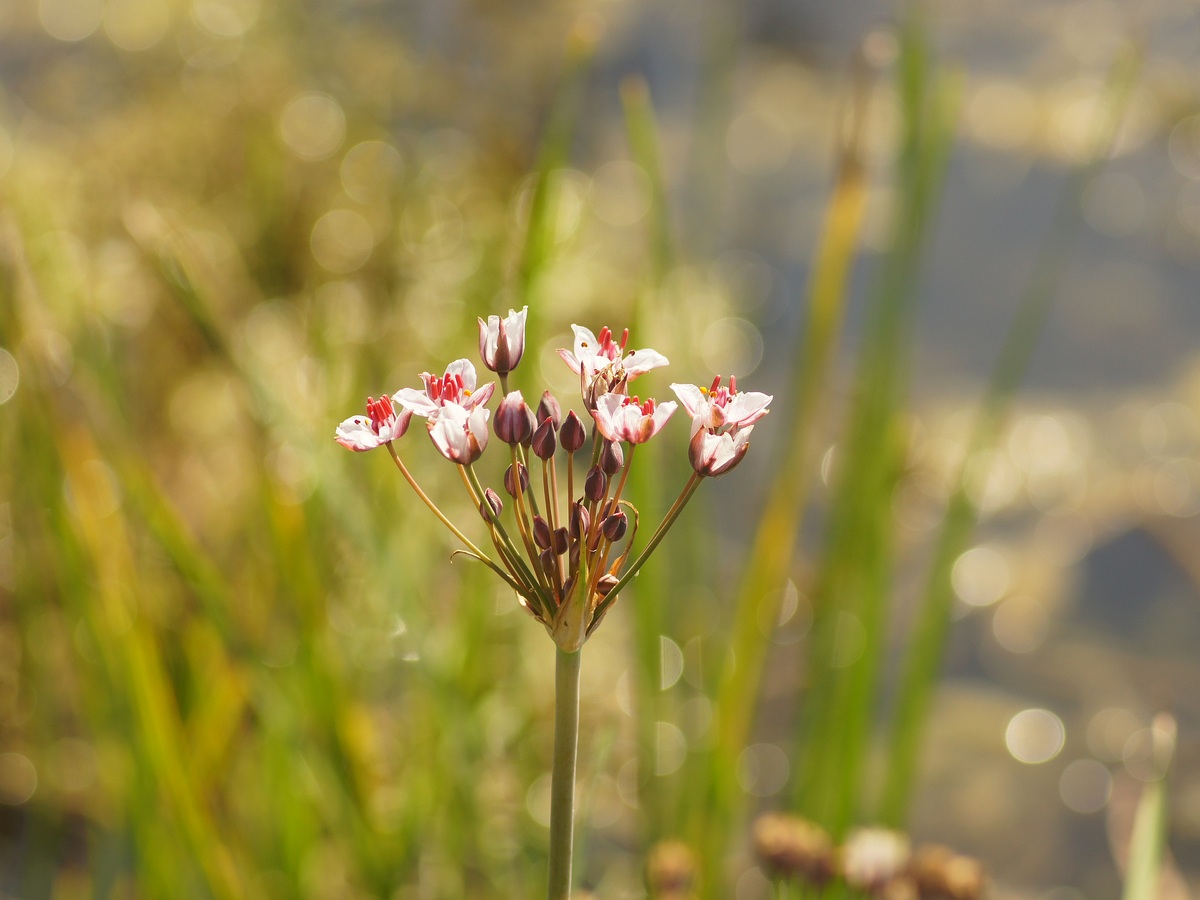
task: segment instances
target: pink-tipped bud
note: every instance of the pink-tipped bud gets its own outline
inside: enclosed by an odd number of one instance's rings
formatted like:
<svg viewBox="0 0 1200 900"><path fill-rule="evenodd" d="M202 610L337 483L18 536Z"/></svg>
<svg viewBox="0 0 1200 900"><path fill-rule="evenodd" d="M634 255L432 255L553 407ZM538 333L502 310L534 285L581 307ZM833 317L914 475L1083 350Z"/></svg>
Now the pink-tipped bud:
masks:
<svg viewBox="0 0 1200 900"><path fill-rule="evenodd" d="M552 420L548 418L540 423L532 434L532 449L534 454L543 461L548 460L553 456L557 448L557 443Z"/></svg>
<svg viewBox="0 0 1200 900"><path fill-rule="evenodd" d="M586 535L589 528L590 520L589 513L582 503L576 502L571 507L569 534L572 541L578 541Z"/></svg>
<svg viewBox="0 0 1200 900"><path fill-rule="evenodd" d="M535 422L533 412L524 401L520 391L512 391L498 405L495 415L494 428L497 438L511 445L525 444L530 440Z"/></svg>
<svg viewBox="0 0 1200 900"><path fill-rule="evenodd" d="M586 439L586 429L580 417L572 410L567 415L561 426L559 434L559 441L566 452L572 454L578 451L583 445Z"/></svg>
<svg viewBox="0 0 1200 900"><path fill-rule="evenodd" d="M605 443L600 456L600 467L607 475L611 476L620 471L624 464L624 458L621 446L618 442L609 441Z"/></svg>
<svg viewBox="0 0 1200 900"><path fill-rule="evenodd" d="M618 541L626 534L628 522L626 514L622 511L618 511L608 516L601 522L601 530L607 540L614 542Z"/></svg>
<svg viewBox="0 0 1200 900"><path fill-rule="evenodd" d="M560 555L566 552L569 546L569 540L568 529L564 527L558 527L553 533L552 548L556 554Z"/></svg>
<svg viewBox="0 0 1200 900"><path fill-rule="evenodd" d="M518 487L521 494L528 491L529 480L528 475L528 470L524 464L517 463L517 478L514 478L514 468L511 464L507 467L503 479L504 488L510 496L516 497L518 493Z"/></svg>
<svg viewBox="0 0 1200 900"><path fill-rule="evenodd" d="M538 514L533 517L533 533L534 541L539 548L546 549L551 546L552 538L552 531L546 519Z"/></svg>
<svg viewBox="0 0 1200 900"><path fill-rule="evenodd" d="M585 479L584 490L584 494L587 499L593 501L598 501L604 497L607 489L608 477L599 466L593 466L588 472Z"/></svg>
<svg viewBox="0 0 1200 900"><path fill-rule="evenodd" d="M548 391L544 391L541 400L537 409L537 420L539 424L549 419L553 422L553 426L556 431L559 428L562 421L562 414L560 405L556 398Z"/></svg>
<svg viewBox="0 0 1200 900"><path fill-rule="evenodd" d="M484 493L484 496L480 503L480 512L485 521L490 523L494 523L498 520L503 508L503 502L497 493L492 488L487 488Z"/></svg>
<svg viewBox="0 0 1200 900"><path fill-rule="evenodd" d="M597 580L596 591L602 596L607 596L619 582L618 578L611 574L606 574Z"/></svg>

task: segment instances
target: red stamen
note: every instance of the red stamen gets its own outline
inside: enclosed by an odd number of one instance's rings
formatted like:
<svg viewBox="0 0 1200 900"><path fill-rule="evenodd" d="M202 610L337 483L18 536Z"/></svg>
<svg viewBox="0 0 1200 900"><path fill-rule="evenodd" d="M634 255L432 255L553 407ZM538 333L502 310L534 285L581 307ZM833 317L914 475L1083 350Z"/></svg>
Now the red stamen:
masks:
<svg viewBox="0 0 1200 900"><path fill-rule="evenodd" d="M730 395L736 394L736 381L735 376L731 374L729 377L729 391Z"/></svg>
<svg viewBox="0 0 1200 900"><path fill-rule="evenodd" d="M619 345L621 350L624 351L627 345L629 336L629 328L624 328L622 338Z"/></svg>
<svg viewBox="0 0 1200 900"><path fill-rule="evenodd" d="M721 376L718 374L714 379L710 388L710 393L715 393L718 389L720 385L721 381Z"/></svg>

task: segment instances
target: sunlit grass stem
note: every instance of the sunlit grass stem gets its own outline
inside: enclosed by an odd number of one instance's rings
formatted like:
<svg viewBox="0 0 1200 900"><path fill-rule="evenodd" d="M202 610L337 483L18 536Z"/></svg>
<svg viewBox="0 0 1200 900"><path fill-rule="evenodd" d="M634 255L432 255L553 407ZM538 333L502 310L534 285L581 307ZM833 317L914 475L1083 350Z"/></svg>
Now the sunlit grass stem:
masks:
<svg viewBox="0 0 1200 900"><path fill-rule="evenodd" d="M551 785L551 801L548 900L566 900L571 894L574 821L574 799L578 746L581 651L568 652L556 646L555 717L553 763Z"/></svg>

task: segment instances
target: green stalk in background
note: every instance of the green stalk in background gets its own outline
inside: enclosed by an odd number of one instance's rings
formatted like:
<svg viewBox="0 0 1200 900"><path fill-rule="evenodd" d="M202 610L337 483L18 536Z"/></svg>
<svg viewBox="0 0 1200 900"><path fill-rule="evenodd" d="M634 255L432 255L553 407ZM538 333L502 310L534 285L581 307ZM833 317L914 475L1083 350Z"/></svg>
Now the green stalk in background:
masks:
<svg viewBox="0 0 1200 900"><path fill-rule="evenodd" d="M995 442L1014 394L1027 369L1078 232L1080 200L1088 184L1099 174L1108 156L1140 66L1140 54L1128 47L1111 70L1104 102L1097 113L1089 157L1075 171L1058 206L990 380L938 536L924 594L911 635L901 673L891 737L891 745L880 810L881 821L893 827L904 827L915 780L919 751L940 667L953 605L950 571L956 559L966 550L978 515L966 491L970 462Z"/></svg>
<svg viewBox="0 0 1200 900"><path fill-rule="evenodd" d="M661 551L668 555L638 577L635 602L630 605L633 621L634 661L638 740L638 797L645 819L644 841L647 845L671 831L669 809L672 804L666 779L656 776L658 721L670 718L661 689L661 640L670 630L671 607L659 599L668 596L667 574L678 566L679 547L673 545ZM640 77L628 77L620 87L627 137L633 158L648 176L651 186L651 202L646 225L650 262L649 271L636 298L629 324L632 334L646 335L647 313L652 306L661 314L674 302L664 289L665 280L675 263L675 251L658 141L658 129L647 83ZM647 522L660 521L667 504L661 486L672 483L674 472L669 466L662 442L651 442L641 450L642 462L632 474L629 489L635 503Z"/></svg>
<svg viewBox="0 0 1200 900"><path fill-rule="evenodd" d="M793 548L802 522L817 449L817 422L822 411L831 364L839 343L850 286L850 275L866 203L867 179L860 152L870 85L860 73L838 153L836 177L808 287L808 318L795 359L789 393L797 401L775 414L783 417L782 459L773 468L776 475L755 535L736 601L730 650L721 674L714 712L715 747L707 764L708 797L696 798L705 804L691 815L692 826L703 828L701 859L708 870L703 882L718 892L723 851L736 827L740 791L734 778L737 757L747 741L769 641L759 623L775 621L793 557Z"/></svg>
<svg viewBox="0 0 1200 900"><path fill-rule="evenodd" d="M1159 885L1162 873L1167 835L1167 801L1166 780L1175 749L1177 730L1175 718L1164 712L1155 718L1151 730L1155 763L1158 769L1158 777L1144 785L1135 813L1125 868L1125 879L1122 900L1155 900L1162 896Z"/></svg>
<svg viewBox="0 0 1200 900"><path fill-rule="evenodd" d="M813 593L814 617L808 705L802 718L801 757L794 795L798 807L840 837L857 811L876 700L875 689L888 626L887 605L891 574L892 495L902 459L900 411L906 395L909 367L906 349L916 308L916 282L952 142L957 86L929 57L922 21L914 14L903 28L898 71L903 128L898 166L898 200L892 223L892 238L869 317L847 438L837 446L837 484L830 514L829 539ZM847 643L854 634L859 646L851 650Z"/></svg>

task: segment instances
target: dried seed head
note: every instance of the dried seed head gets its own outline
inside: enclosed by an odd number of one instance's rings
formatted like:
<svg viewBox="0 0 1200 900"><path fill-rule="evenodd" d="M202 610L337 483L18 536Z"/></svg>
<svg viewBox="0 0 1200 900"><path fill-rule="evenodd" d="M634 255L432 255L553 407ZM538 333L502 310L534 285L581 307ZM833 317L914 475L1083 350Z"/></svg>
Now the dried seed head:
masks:
<svg viewBox="0 0 1200 900"><path fill-rule="evenodd" d="M833 848L828 834L814 823L798 817L779 813L768 813L758 819L753 826L753 842L755 852L766 871L776 877L795 877L813 884L824 884L833 874Z"/></svg>
<svg viewBox="0 0 1200 900"><path fill-rule="evenodd" d="M975 900L983 896L986 880L982 864L976 859L958 854L943 845L925 845L916 851L912 864L913 877L922 894L953 900Z"/></svg>
<svg viewBox="0 0 1200 900"><path fill-rule="evenodd" d="M559 437L561 444L565 451L572 454L578 451L584 444L586 437L586 428L581 420L572 409L567 415L561 426Z"/></svg>
<svg viewBox="0 0 1200 900"><path fill-rule="evenodd" d="M646 885L651 897L657 900L682 900L690 896L695 879L697 866L694 853L686 844L678 840L663 840L654 845L648 854L645 871Z"/></svg>
<svg viewBox="0 0 1200 900"><path fill-rule="evenodd" d="M902 873L907 867L910 856L910 844L906 835L884 828L861 828L851 831L841 849L840 854L842 874L848 885L867 891L875 890Z"/></svg>
<svg viewBox="0 0 1200 900"><path fill-rule="evenodd" d="M503 480L504 487L507 493L512 497L516 497L518 493L518 483L514 476L514 467L510 464L506 469ZM519 480L519 490L522 494L528 491L529 480L527 468L524 464L516 463Z"/></svg>

